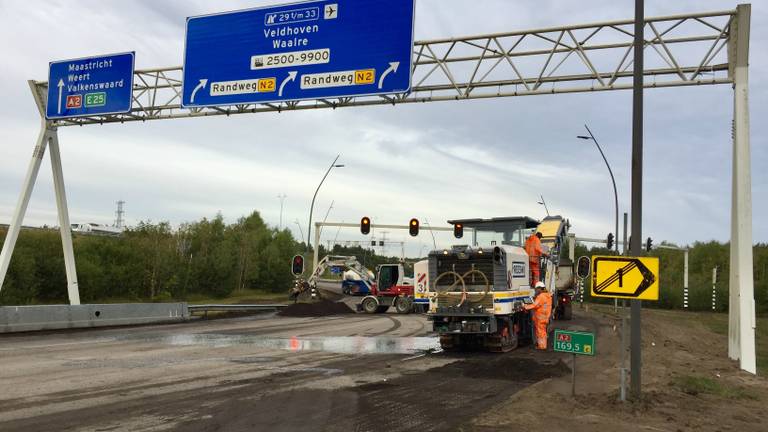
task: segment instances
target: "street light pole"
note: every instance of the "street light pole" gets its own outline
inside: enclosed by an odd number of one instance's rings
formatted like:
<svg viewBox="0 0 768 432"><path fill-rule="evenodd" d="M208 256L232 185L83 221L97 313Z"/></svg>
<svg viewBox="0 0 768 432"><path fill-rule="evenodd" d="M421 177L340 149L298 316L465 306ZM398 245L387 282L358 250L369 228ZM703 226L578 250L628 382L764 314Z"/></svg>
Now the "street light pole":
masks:
<svg viewBox="0 0 768 432"><path fill-rule="evenodd" d="M277 196L278 199L280 199L280 211L279 226L279 230L282 230L283 217L283 213L284 201L287 196L286 194L282 193Z"/></svg>
<svg viewBox="0 0 768 432"><path fill-rule="evenodd" d="M540 195L540 199L542 199L537 203L544 206L547 216L550 216L545 200L544 201L543 195Z"/></svg>
<svg viewBox="0 0 768 432"><path fill-rule="evenodd" d="M617 189L615 179L611 168L608 161L601 148L598 142L586 124L585 123L585 127L589 134L589 137L585 136L578 136L579 139L591 140L595 143L597 148L601 155L606 165L610 175L612 181L614 194L615 208L615 229L614 234L617 241L615 241L615 250L618 255L618 248L619 250L618 242L619 218Z"/></svg>
<svg viewBox="0 0 768 432"><path fill-rule="evenodd" d="M342 164L335 164L341 155L337 155L337 156L329 167L315 191L312 201L310 209L308 228L308 233L306 238L307 244L307 252L309 252L311 245L311 236L312 218L315 201L320 188L332 169L336 167L340 168L345 166ZM317 245L314 246L317 247Z"/></svg>
<svg viewBox="0 0 768 432"><path fill-rule="evenodd" d="M335 200L332 200L332 201L328 208L324 217L323 222L324 223L326 222L330 212L334 207ZM322 227L323 229L322 225L318 230L317 236L319 238L322 232Z"/></svg>
<svg viewBox="0 0 768 432"><path fill-rule="evenodd" d="M297 226L300 232L301 238L303 243L305 241L304 238L303 231L301 227L300 223L298 219L297 218L294 222Z"/></svg>

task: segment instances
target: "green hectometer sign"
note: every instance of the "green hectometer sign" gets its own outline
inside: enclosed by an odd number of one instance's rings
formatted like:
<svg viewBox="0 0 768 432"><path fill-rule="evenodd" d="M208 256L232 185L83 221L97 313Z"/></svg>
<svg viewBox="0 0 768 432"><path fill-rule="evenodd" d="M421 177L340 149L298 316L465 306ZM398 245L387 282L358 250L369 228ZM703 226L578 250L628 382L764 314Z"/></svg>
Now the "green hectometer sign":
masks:
<svg viewBox="0 0 768 432"><path fill-rule="evenodd" d="M590 333L564 330L555 330L554 351L593 356L595 355L595 339L594 334Z"/></svg>

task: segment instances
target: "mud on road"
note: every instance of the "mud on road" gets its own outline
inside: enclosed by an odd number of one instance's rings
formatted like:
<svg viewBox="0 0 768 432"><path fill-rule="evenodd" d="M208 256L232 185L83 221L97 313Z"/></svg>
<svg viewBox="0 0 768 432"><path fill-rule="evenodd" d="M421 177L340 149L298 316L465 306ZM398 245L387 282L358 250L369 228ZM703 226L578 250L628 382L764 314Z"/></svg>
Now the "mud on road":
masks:
<svg viewBox="0 0 768 432"><path fill-rule="evenodd" d="M643 310L644 400L626 404L617 402L619 320L606 308L576 309L574 321L556 322L554 326L596 332L596 356L577 358L577 398L570 397L570 355L522 348L506 354L475 353L442 353L424 315L350 314L321 317L279 317L272 314L170 325L3 336L0 341L0 431L295 431L531 431L743 431L768 431L763 413L768 394L768 380L740 372L726 354L726 334L712 331L713 315L651 310ZM546 406L547 416L537 415Z"/></svg>
<svg viewBox="0 0 768 432"><path fill-rule="evenodd" d="M172 430L197 431L309 430L314 431L360 431L455 430L466 427L476 416L500 404L520 390L543 379L568 374L569 368L551 355L535 353L525 348L504 355L484 353L450 354L439 352L437 340L430 332L430 324L423 315L345 315L310 318L282 317L263 314L251 317L194 322L189 324L30 334L4 338L0 350L0 381L5 385L0 397L0 431L139 431Z"/></svg>
<svg viewBox="0 0 768 432"><path fill-rule="evenodd" d="M571 370L562 362L551 362L526 356L481 354L476 353L467 358L456 358L454 362L433 369L404 371L400 377L366 382L364 375L350 387L328 390L303 387L256 396L258 389L267 386L293 386L312 377L305 374L285 374L240 386L234 391L216 395L217 400L203 416L204 420L195 420L182 424L184 429L195 431L226 430L246 431L255 430L286 431L308 430L327 431L435 431L458 430L468 425L475 416L507 399L521 389L540 380L566 374ZM348 362L326 365L339 370L351 370ZM391 358L383 367L388 368L397 362L402 362L403 358ZM371 366L383 366L379 361Z"/></svg>

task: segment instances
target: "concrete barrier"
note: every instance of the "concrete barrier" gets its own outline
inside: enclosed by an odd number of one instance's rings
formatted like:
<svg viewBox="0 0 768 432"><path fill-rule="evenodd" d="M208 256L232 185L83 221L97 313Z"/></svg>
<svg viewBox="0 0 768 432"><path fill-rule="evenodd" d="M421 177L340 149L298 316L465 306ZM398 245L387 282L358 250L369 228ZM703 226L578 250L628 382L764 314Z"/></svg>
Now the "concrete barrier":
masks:
<svg viewBox="0 0 768 432"><path fill-rule="evenodd" d="M80 328L158 323L181 322L189 319L189 313L187 303L139 303L135 304L105 304L65 305L15 306L0 307L0 333Z"/></svg>

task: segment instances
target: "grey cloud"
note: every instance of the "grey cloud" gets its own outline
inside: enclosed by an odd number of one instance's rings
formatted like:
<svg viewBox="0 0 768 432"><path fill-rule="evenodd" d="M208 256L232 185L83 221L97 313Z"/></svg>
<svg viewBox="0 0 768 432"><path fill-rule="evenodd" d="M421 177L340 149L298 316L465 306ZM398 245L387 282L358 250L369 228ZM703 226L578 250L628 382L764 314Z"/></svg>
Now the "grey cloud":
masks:
<svg viewBox="0 0 768 432"><path fill-rule="evenodd" d="M115 200L126 199L129 221L167 219L177 223L223 212L230 220L257 208L272 225L279 222L278 192L288 193L284 221L300 236L293 221L298 218L306 231L309 201L326 167L339 152L347 166L332 173L318 196L315 213L323 215L333 199L336 203L328 219L356 221L365 214L391 224L417 216L438 225L453 217L485 217L517 214L544 215L537 196L544 195L552 211L570 217L578 233L600 238L613 228L612 190L602 161L591 143L575 140L587 122L596 134L617 175L621 211L629 211L631 124L631 91L584 94L269 114L60 129L72 220L112 221ZM180 65L185 16L264 5L272 1L50 2L48 8L30 8L21 2L0 1L0 36L4 41L0 55L13 61L0 63L2 95L15 104L0 104L0 223L9 220L39 125L25 79L44 79L48 60L135 49L139 67ZM685 243L700 239L728 240L730 207L730 128L733 92L727 86L646 91L645 231L657 238ZM564 14L564 2L420 0L417 11L416 39L474 34L632 17L632 2L598 1L583 3ZM768 188L766 132L766 55L760 48L768 41L768 30L756 24L768 18L767 4L754 2L753 13L751 79L754 219L759 222L768 215ZM55 209L47 160L31 202L28 223L55 224ZM647 2L647 15L734 8L736 3L724 1L690 2ZM768 227L755 223L755 240L768 241ZM82 25L71 30L64 26L76 14ZM361 239L355 232L341 231L339 239ZM24 23L34 22L47 29L45 35ZM419 238L413 247L431 243L431 238ZM53 39L47 34L67 34Z"/></svg>

